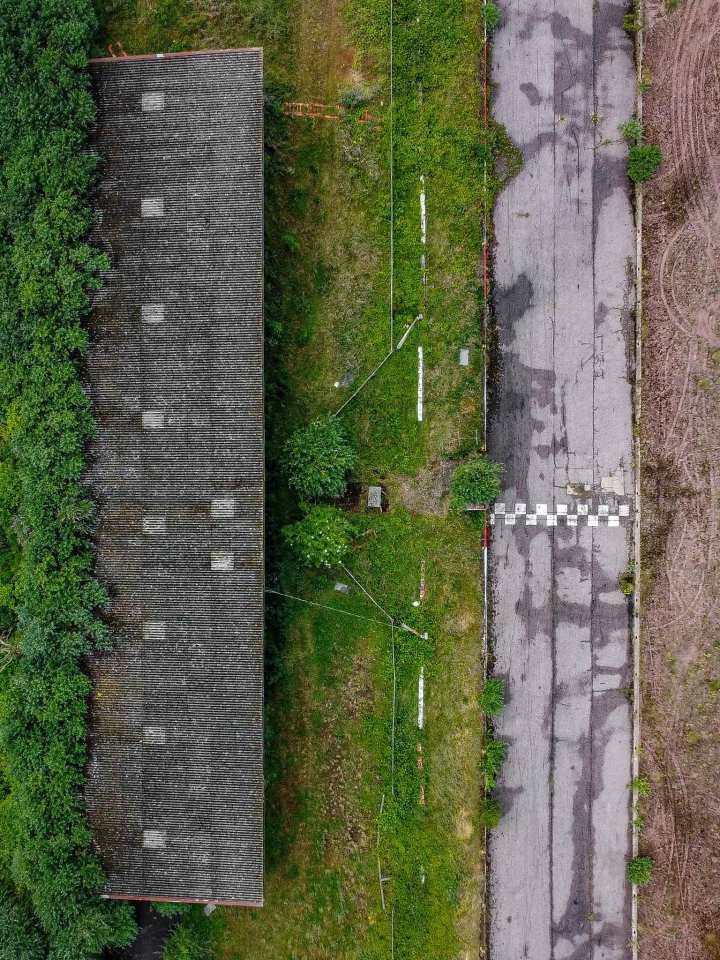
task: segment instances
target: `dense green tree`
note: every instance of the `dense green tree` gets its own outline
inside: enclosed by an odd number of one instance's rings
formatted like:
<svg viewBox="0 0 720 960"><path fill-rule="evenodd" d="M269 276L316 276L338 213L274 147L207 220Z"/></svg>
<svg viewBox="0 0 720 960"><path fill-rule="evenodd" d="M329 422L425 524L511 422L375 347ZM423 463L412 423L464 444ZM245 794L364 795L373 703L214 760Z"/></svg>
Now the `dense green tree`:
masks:
<svg viewBox="0 0 720 960"><path fill-rule="evenodd" d="M347 438L343 427L337 419L318 418L294 433L287 444L286 453L289 483L303 499L316 499L342 496L346 489L347 474L355 466L356 456Z"/></svg>
<svg viewBox="0 0 720 960"><path fill-rule="evenodd" d="M460 511L471 505L489 504L497 497L500 491L500 478L502 471L502 466L490 460L484 455L457 467L452 478L450 494L452 507Z"/></svg>
<svg viewBox="0 0 720 960"><path fill-rule="evenodd" d="M348 553L353 531L352 524L342 511L332 505L315 505L306 508L305 514L301 520L284 528L283 533L286 540L303 564L310 567L328 567L343 561Z"/></svg>
<svg viewBox="0 0 720 960"><path fill-rule="evenodd" d="M31 909L26 902L18 898L0 882L0 960L47 960L47 946Z"/></svg>
<svg viewBox="0 0 720 960"><path fill-rule="evenodd" d="M87 198L98 162L85 148L95 109L85 65L96 26L92 0L0 0L0 387L0 420L4 425L0 472L0 527L11 532L17 547L12 584L2 595L12 608L14 637L21 655L5 671L0 736L16 813L11 861L15 885L28 893L36 920L25 919L46 939L49 960L85 960L132 939L135 927L130 909L99 899L104 877L93 848L82 797L85 764L88 679L82 668L82 657L108 642L106 630L98 616L107 596L93 576L93 555L87 538L92 507L81 484L85 446L93 430L93 417L80 380L80 363L88 341L84 321L108 259L86 241L92 217ZM6 913L18 931L16 909Z"/></svg>

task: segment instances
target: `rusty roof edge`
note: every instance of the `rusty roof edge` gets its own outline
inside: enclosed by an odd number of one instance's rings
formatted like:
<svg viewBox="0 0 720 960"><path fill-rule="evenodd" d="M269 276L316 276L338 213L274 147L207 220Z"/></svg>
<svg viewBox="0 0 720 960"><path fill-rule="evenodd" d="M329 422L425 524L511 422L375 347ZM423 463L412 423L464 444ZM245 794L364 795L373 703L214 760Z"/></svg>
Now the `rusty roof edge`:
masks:
<svg viewBox="0 0 720 960"><path fill-rule="evenodd" d="M215 904L219 906L240 906L254 908L259 908L264 906L264 898L257 901L232 900L208 898L190 898L144 895L114 894L105 893L100 895L102 899L130 901L156 902L171 903L206 904Z"/></svg>
<svg viewBox="0 0 720 960"><path fill-rule="evenodd" d="M233 53L258 53L263 54L264 47L244 47L240 48L212 48L197 50L152 53L146 54L113 56L90 58L87 63L92 64L118 63L142 60L161 60L206 55L213 55Z"/></svg>

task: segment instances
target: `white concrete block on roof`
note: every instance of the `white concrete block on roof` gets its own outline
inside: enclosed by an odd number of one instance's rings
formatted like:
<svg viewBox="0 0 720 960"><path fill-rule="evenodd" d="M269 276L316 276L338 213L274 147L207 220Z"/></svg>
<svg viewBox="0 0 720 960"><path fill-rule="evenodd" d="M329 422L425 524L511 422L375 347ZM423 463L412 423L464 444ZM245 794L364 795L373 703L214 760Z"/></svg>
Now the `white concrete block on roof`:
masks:
<svg viewBox="0 0 720 960"><path fill-rule="evenodd" d="M143 831L143 847L147 849L164 849L167 844L167 831L155 829L148 829Z"/></svg>
<svg viewBox="0 0 720 960"><path fill-rule="evenodd" d="M216 498L211 501L211 517L217 519L230 519L235 517L235 498Z"/></svg>
<svg viewBox="0 0 720 960"><path fill-rule="evenodd" d="M141 218L159 218L164 216L164 198L141 198Z"/></svg>
<svg viewBox="0 0 720 960"><path fill-rule="evenodd" d="M165 415L163 411L155 410L148 410L142 412L142 426L144 430L159 429L165 428Z"/></svg>
<svg viewBox="0 0 720 960"><path fill-rule="evenodd" d="M166 534L167 525L165 517L144 517L142 521L142 529L144 534L149 535L162 535Z"/></svg>
<svg viewBox="0 0 720 960"><path fill-rule="evenodd" d="M166 621L144 621L142 628L142 635L144 640L165 640L166 636Z"/></svg>
<svg viewBox="0 0 720 960"><path fill-rule="evenodd" d="M218 572L230 572L234 570L234 553L226 551L212 551L210 557L210 564L211 570Z"/></svg>
<svg viewBox="0 0 720 960"><path fill-rule="evenodd" d="M141 98L141 108L143 112L159 112L165 109L165 96L163 91L147 91L142 93Z"/></svg>
<svg viewBox="0 0 720 960"><path fill-rule="evenodd" d="M141 304L141 319L143 322L156 323L164 321L165 317L165 308L164 304L152 303L154 304Z"/></svg>

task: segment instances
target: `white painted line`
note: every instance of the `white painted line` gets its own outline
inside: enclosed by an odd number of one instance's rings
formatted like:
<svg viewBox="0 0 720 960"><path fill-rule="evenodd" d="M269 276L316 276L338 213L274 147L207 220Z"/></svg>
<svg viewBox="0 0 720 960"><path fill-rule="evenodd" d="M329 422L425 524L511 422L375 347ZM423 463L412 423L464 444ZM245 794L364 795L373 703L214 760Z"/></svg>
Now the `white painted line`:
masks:
<svg viewBox="0 0 720 960"><path fill-rule="evenodd" d="M543 516L547 516L548 510L547 504L539 503L536 507L536 512L539 517Z"/></svg>
<svg viewBox="0 0 720 960"><path fill-rule="evenodd" d="M579 516L584 516L588 515L589 509L587 504L581 504L581 503L577 505L577 511Z"/></svg>
<svg viewBox="0 0 720 960"><path fill-rule="evenodd" d="M548 527L557 525L557 514L547 514L547 523Z"/></svg>
<svg viewBox="0 0 720 960"><path fill-rule="evenodd" d="M505 503L501 502L496 502L494 509L494 513L497 515L504 515L505 513L506 507Z"/></svg>
<svg viewBox="0 0 720 960"><path fill-rule="evenodd" d="M615 515L609 515L608 520L608 527L620 527L620 520L619 516Z"/></svg>
<svg viewBox="0 0 720 960"><path fill-rule="evenodd" d="M420 730L422 730L424 726L424 666L420 672L418 683L418 712L417 725Z"/></svg>
<svg viewBox="0 0 720 960"><path fill-rule="evenodd" d="M423 379L424 375L424 369L423 350L422 346L418 346L418 377L417 400L417 416L418 422L423 422L424 387Z"/></svg>
<svg viewBox="0 0 720 960"><path fill-rule="evenodd" d="M619 515L622 517L629 517L630 513L630 504L621 504L619 507Z"/></svg>
<svg viewBox="0 0 720 960"><path fill-rule="evenodd" d="M567 515L568 509L567 504L557 504L556 511L558 516L563 516Z"/></svg>
<svg viewBox="0 0 720 960"><path fill-rule="evenodd" d="M399 351L404 345L415 326L418 321L423 319L423 314L419 314L413 321L408 328L404 333L400 339L394 350Z"/></svg>
<svg viewBox="0 0 720 960"><path fill-rule="evenodd" d="M597 515L588 515L588 526L595 527L599 526L599 520Z"/></svg>
<svg viewBox="0 0 720 960"><path fill-rule="evenodd" d="M420 180L421 187L420 196L421 229L421 241L424 246L426 243L427 229L426 216L426 197L424 187L424 176L420 175Z"/></svg>
<svg viewBox="0 0 720 960"><path fill-rule="evenodd" d="M521 502L515 504L515 515L518 516L524 515L526 512L526 504Z"/></svg>
<svg viewBox="0 0 720 960"><path fill-rule="evenodd" d="M605 504L598 505L598 514L601 516L609 516L609 506Z"/></svg>
<svg viewBox="0 0 720 960"><path fill-rule="evenodd" d="M533 514L528 513L526 516L526 525L537 525L537 515L533 513Z"/></svg>
<svg viewBox="0 0 720 960"><path fill-rule="evenodd" d="M567 527L576 527L578 523L578 519L576 515L567 515Z"/></svg>
<svg viewBox="0 0 720 960"><path fill-rule="evenodd" d="M505 525L514 525L516 521L516 518L514 514L506 514L504 520L505 518Z"/></svg>

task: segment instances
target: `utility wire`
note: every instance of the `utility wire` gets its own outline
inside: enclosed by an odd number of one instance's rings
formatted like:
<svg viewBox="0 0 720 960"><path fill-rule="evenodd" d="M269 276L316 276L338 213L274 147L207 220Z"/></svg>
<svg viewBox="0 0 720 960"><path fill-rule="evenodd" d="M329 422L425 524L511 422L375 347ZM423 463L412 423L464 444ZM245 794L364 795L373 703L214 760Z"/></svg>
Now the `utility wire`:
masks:
<svg viewBox="0 0 720 960"><path fill-rule="evenodd" d="M373 605L383 613L392 624L394 624L394 618L380 605L363 585L344 564L340 563L340 565L347 575L351 578Z"/></svg>
<svg viewBox="0 0 720 960"><path fill-rule="evenodd" d="M276 590L268 588L264 592L279 596L309 605L359 619L368 622L386 626L385 622L370 618L344 610L340 608L330 606L305 599Z"/></svg>

